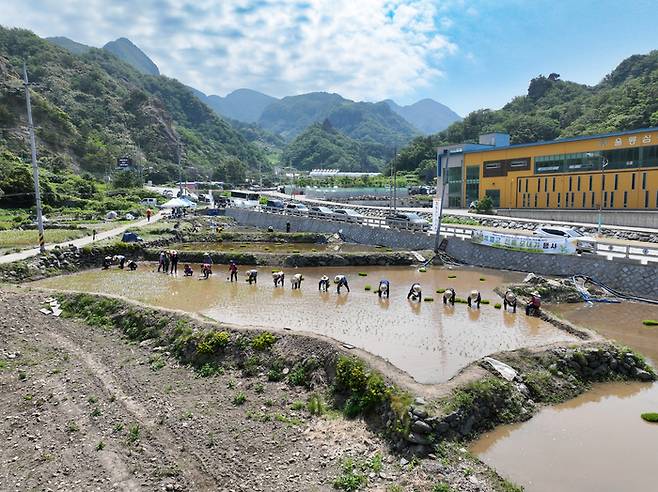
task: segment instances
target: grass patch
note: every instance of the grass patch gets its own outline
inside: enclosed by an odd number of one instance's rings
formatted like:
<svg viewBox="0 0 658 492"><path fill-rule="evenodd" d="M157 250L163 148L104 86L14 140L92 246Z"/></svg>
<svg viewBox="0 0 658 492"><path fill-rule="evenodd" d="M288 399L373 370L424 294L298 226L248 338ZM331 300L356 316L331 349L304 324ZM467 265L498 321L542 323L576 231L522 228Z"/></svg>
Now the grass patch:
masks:
<svg viewBox="0 0 658 492"><path fill-rule="evenodd" d="M306 407L308 411L311 415L323 415L326 411L326 405L321 395L316 393L310 395L307 402Z"/></svg>
<svg viewBox="0 0 658 492"><path fill-rule="evenodd" d="M343 460L341 467L342 473L334 479L332 484L335 489L346 491L356 491L363 487L367 484L367 478L360 470L355 462L351 457Z"/></svg>
<svg viewBox="0 0 658 492"><path fill-rule="evenodd" d="M95 448L97 450L95 451L100 451L104 449L105 448L105 444L102 440L98 442Z"/></svg>
<svg viewBox="0 0 658 492"><path fill-rule="evenodd" d="M26 230L10 229L10 230L0 230L0 249L8 249L17 248L21 249L38 246L38 230ZM80 238L91 234L90 230L82 229L46 229L44 233L47 243L58 243L65 242Z"/></svg>
<svg viewBox="0 0 658 492"><path fill-rule="evenodd" d="M641 418L646 421L649 422L654 423L658 423L658 413L652 412L648 413L645 413L641 414Z"/></svg>
<svg viewBox="0 0 658 492"><path fill-rule="evenodd" d="M239 392L231 400L234 405L238 406L243 405L246 401L246 396L243 392Z"/></svg>
<svg viewBox="0 0 658 492"><path fill-rule="evenodd" d="M648 326L658 326L658 320L648 319L642 321L643 325Z"/></svg>
<svg viewBox="0 0 658 492"><path fill-rule="evenodd" d="M206 363L196 370L198 376L205 378L224 374L224 369L217 364L213 363Z"/></svg>
<svg viewBox="0 0 658 492"><path fill-rule="evenodd" d="M204 334L196 349L199 354L214 354L217 350L222 349L228 345L230 341L230 334L225 331L217 332L219 331L212 331Z"/></svg>
<svg viewBox="0 0 658 492"><path fill-rule="evenodd" d="M129 428L128 435L128 444L132 444L138 441L140 437L141 433L141 430L139 424L135 424Z"/></svg>

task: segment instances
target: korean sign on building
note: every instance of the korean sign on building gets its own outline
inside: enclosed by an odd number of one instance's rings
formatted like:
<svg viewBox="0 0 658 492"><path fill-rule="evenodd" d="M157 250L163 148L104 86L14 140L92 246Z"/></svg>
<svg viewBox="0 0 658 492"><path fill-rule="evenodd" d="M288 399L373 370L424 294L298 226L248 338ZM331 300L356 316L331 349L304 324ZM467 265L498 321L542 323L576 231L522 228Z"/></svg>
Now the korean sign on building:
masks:
<svg viewBox="0 0 658 492"><path fill-rule="evenodd" d="M576 244L575 240L566 238L546 238L530 236L521 236L500 234L488 231L474 231L471 240L476 243L488 246L517 251L548 254L576 254Z"/></svg>

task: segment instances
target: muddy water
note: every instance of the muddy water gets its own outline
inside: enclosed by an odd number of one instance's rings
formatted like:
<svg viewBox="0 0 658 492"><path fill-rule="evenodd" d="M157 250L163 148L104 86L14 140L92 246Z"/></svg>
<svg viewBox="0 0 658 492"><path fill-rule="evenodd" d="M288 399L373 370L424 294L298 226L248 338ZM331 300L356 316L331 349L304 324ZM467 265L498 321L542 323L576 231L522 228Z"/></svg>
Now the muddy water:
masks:
<svg viewBox="0 0 658 492"><path fill-rule="evenodd" d="M658 411L658 384L633 383L629 384L603 384L567 403L545 409L526 423L501 427L484 436L471 447L472 451L504 475L525 486L527 491L646 491L658 489L658 425L644 422L640 417L641 413ZM600 333L634 349L650 358L655 367L658 360L658 329L642 326L642 319L658 319L658 306L630 303L619 304L571 305L552 306L551 310L572 322L595 329Z"/></svg>
<svg viewBox="0 0 658 492"><path fill-rule="evenodd" d="M197 243L192 242L173 245L169 248L181 251L243 252L276 253L311 252L356 252L385 251L385 249L381 249L366 245L347 243L328 244L308 243L294 243L250 242L225 241L212 243L207 242Z"/></svg>
<svg viewBox="0 0 658 492"><path fill-rule="evenodd" d="M90 271L41 281L40 286L120 295L154 305L194 312L225 322L312 331L364 349L386 359L422 383L444 382L469 363L493 352L572 339L567 334L542 321L519 314L506 313L484 304L480 310L470 309L465 305L444 306L435 290L440 287L455 287L459 296L465 297L472 288L480 288L484 299L498 300L492 288L506 282L519 280L522 275L470 269L445 270L433 268L424 274L410 267L288 269L285 288L273 288L270 268L259 268L259 285L248 286L241 273L240 283L228 283L226 265L215 265L215 274L208 280L170 276L153 272L153 265L144 265L135 273L115 269ZM339 272L348 275L351 292L337 295L333 284L329 293L318 293L318 280L322 273L332 277ZM407 301L406 296L410 285L418 280L423 286L423 296L433 296L437 301L418 304ZM391 281L391 300L379 300L376 294L364 290L365 284L370 284L374 290L382 277ZM291 291L289 278L295 273L302 273L305 278L301 290ZM357 276L359 271L368 273L366 277Z"/></svg>

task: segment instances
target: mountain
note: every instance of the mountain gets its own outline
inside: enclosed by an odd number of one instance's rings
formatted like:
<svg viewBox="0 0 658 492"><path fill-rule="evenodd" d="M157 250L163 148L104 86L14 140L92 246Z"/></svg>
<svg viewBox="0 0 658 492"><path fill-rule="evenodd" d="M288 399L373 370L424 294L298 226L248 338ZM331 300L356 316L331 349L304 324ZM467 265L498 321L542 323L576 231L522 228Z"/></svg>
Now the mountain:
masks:
<svg viewBox="0 0 658 492"><path fill-rule="evenodd" d="M368 155L367 150L362 144L335 129L329 121L325 119L324 123L313 123L303 132L294 139L285 149L280 161L286 166L291 166L301 170L309 171L316 168L340 169L342 171L369 171L376 170L378 164Z"/></svg>
<svg viewBox="0 0 658 492"><path fill-rule="evenodd" d="M451 124L462 119L460 116L448 107L436 101L427 98L419 101L411 105L401 106L389 99L384 101L394 112L401 116L412 125L423 133L428 134L436 133L446 128Z"/></svg>
<svg viewBox="0 0 658 492"><path fill-rule="evenodd" d="M516 144L578 136L658 126L658 49L644 55L634 55L624 60L597 85L591 86L561 80L559 74L540 75L531 80L526 95L516 97L499 110L483 109L472 112L461 121L454 123L443 131L429 137L418 137L400 152L396 162L399 169L412 170L435 158L436 146L455 143L476 142L479 134L495 131L510 133L511 144Z"/></svg>
<svg viewBox="0 0 658 492"><path fill-rule="evenodd" d="M44 38L48 41L54 44L63 48L72 53L77 55L81 55L89 51L92 47L77 42L70 39L66 37L61 37L50 37Z"/></svg>
<svg viewBox="0 0 658 492"><path fill-rule="evenodd" d="M130 65L141 73L148 75L160 75L159 69L153 61L139 48L126 38L121 37L114 41L109 42L103 46L103 49L108 51Z"/></svg>
<svg viewBox="0 0 658 492"><path fill-rule="evenodd" d="M68 168L103 176L114 168L117 157L127 154L136 155L144 165L146 178L158 182L177 179L177 139L181 140L185 178L211 177L221 179L230 171L232 176L237 176L236 170L253 169L266 159L263 151L250 143L195 96L190 90L176 80L160 76L144 75L106 50L92 48L82 55L75 55L22 29L0 29L0 129L0 153L13 155L29 161L29 147L25 132L25 102L20 80L21 66L25 58L33 86L32 99L40 164L52 170Z"/></svg>
<svg viewBox="0 0 658 492"><path fill-rule="evenodd" d="M242 122L249 123L254 123L258 121L265 108L278 99L255 90L247 89L239 89L223 97L215 95L207 96L206 103L219 114L225 117Z"/></svg>
<svg viewBox="0 0 658 492"><path fill-rule="evenodd" d="M386 103L377 103L355 102L344 98L337 94L315 92L301 95L285 97L267 106L259 120L259 125L268 130L281 135L289 141L299 135L311 124L328 120L334 128L359 141L381 145L392 149L396 146L402 146L419 133L408 122L393 112Z"/></svg>

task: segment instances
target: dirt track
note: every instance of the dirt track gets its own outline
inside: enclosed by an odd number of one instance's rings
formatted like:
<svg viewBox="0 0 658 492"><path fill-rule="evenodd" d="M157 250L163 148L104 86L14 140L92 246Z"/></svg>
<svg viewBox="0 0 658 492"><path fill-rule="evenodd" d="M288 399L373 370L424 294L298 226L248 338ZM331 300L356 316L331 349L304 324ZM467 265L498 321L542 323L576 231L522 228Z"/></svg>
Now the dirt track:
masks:
<svg viewBox="0 0 658 492"><path fill-rule="evenodd" d="M296 409L295 402L305 402L309 393L282 383L267 382L263 375L245 379L238 370L207 378L198 378L191 369L179 366L174 359L122 339L115 331L86 326L79 322L43 315L38 310L46 294L21 288L0 291L0 396L1 423L0 490L238 490L253 491L330 490L345 457L367 460L381 452L383 464L381 470L364 469L370 490L386 490L398 484L402 490L430 490L435 483L445 480L458 490L488 490L485 467L465 457L453 462L430 460L408 464L391 454L382 439L371 432L361 420L348 421L332 413L314 418L304 409ZM247 397L243 405L234 404L233 398L241 392Z"/></svg>

